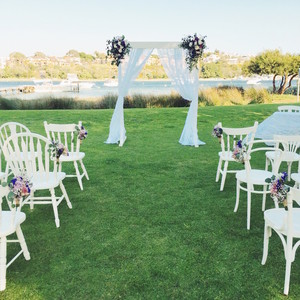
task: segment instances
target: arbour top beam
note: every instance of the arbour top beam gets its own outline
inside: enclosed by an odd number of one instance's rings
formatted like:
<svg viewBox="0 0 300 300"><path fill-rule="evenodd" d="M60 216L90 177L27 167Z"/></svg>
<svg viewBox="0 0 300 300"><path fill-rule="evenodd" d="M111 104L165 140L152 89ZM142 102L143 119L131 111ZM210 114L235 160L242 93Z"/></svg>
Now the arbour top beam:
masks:
<svg viewBox="0 0 300 300"><path fill-rule="evenodd" d="M179 48L179 46L180 42L157 42L153 41L155 42L129 42L132 48L149 49L155 48L156 49L166 49Z"/></svg>

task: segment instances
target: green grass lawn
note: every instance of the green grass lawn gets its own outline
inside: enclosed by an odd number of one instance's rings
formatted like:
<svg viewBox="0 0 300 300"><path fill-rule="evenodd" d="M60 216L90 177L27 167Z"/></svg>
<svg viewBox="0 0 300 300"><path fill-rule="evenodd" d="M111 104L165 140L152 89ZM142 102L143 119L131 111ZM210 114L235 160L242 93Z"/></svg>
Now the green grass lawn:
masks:
<svg viewBox="0 0 300 300"><path fill-rule="evenodd" d="M125 110L125 123L127 131L127 141L122 148L104 143L108 135L112 110L0 111L1 122L16 121L23 123L34 132L44 134L43 121L62 123L70 123L82 120L89 133L81 148L86 152L85 164L91 181L84 180L84 191L80 191L75 177L63 180L74 209L70 210L64 201L59 207L61 227L56 229L51 205L37 206L31 212L28 205L22 209L28 216L22 227L32 259L28 261L21 257L7 269L7 289L0 294L0 299L285 299L283 292L285 265L283 250L279 237L274 233L270 241L269 255L266 266L261 265L264 226L260 195L253 196L252 207L251 230L246 231L246 194L242 192L238 213L233 212L235 201L235 176L229 175L223 192L219 192L219 183L214 183L218 159L219 142L211 136L212 127L220 120L225 127L251 126L256 119L259 123L278 109L275 104L226 107L199 107L198 118L199 138L208 144L198 148L180 145L178 141L186 118L187 108L152 109L137 109ZM300 299L300 254L292 265L289 299ZM17 250L17 245L9 245L8 258ZM270 198L266 207L273 207Z"/></svg>

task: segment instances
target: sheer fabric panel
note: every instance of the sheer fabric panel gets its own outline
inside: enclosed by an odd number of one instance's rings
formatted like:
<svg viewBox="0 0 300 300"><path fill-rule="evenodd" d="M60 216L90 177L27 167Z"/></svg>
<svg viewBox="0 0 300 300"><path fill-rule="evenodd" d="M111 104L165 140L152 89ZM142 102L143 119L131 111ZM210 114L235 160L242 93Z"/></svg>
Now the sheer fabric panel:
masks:
<svg viewBox="0 0 300 300"><path fill-rule="evenodd" d="M158 49L158 54L160 58L162 64L166 72L168 77L175 83L175 88L182 97L187 100L191 102L184 128L180 137L179 142L183 145L191 145L193 146L204 145L205 143L199 140L198 136L197 125L198 95L198 87L199 85L198 72L197 68L190 72L185 61L185 53L183 49L179 48L173 49Z"/></svg>
<svg viewBox="0 0 300 300"><path fill-rule="evenodd" d="M127 94L131 84L136 78L139 74L152 52L154 49L131 49L129 56L126 57L118 67L118 98L114 112L111 120L109 136L105 143L111 144L119 142L119 146L123 145L126 139L126 132L124 122L124 109L123 111L124 98Z"/></svg>

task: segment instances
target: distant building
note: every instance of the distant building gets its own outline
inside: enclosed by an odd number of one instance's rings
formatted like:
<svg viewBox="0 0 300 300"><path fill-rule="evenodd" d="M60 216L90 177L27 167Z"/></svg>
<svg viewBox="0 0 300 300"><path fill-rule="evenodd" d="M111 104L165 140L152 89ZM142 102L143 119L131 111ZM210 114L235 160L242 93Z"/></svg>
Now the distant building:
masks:
<svg viewBox="0 0 300 300"><path fill-rule="evenodd" d="M8 59L9 58L4 57L0 57L0 69L4 69L6 65L6 63Z"/></svg>
<svg viewBox="0 0 300 300"><path fill-rule="evenodd" d="M208 56L203 59L203 62L207 63L216 62L220 60L220 57L219 56L215 54L212 54Z"/></svg>

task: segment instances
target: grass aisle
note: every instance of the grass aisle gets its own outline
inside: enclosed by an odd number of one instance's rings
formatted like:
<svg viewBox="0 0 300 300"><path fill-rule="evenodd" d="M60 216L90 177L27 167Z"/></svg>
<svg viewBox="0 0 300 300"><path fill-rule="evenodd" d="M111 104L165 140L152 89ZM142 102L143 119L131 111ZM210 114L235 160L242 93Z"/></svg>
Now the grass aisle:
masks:
<svg viewBox="0 0 300 300"><path fill-rule="evenodd" d="M61 227L56 229L51 206L36 206L32 212L27 205L23 210L28 215L23 230L31 256L30 262L20 257L7 271L7 290L0 294L0 299L248 299L286 299L282 294L284 281L285 261L280 240L275 234L271 237L269 256L266 266L261 265L263 238L263 215L261 211L261 196L253 196L252 207L251 231L246 231L246 194L242 192L239 211L234 214L235 194L235 175L229 175L223 192L219 192L219 184L215 182L219 145L217 139L211 138L211 130L218 120L226 126L251 126L255 120L260 122L277 110L277 105L255 105L233 107L211 107L199 108L198 126L199 138L208 144L198 148L182 146L178 143L187 112L187 108L151 109L133 109L125 111L127 140L123 148L103 143L107 137L112 110L54 111L0 111L1 122L16 121L23 123L35 132L44 134L43 121L63 123L82 121L89 132L88 137L82 144L82 150L86 152L85 164L91 181L84 181L84 191L80 191L76 179L68 178L64 181L73 207L70 211L64 201L59 207ZM300 259L299 254L292 266L289 299L300 299ZM8 256L18 248L13 245L9 245ZM267 206L272 206L269 198Z"/></svg>

